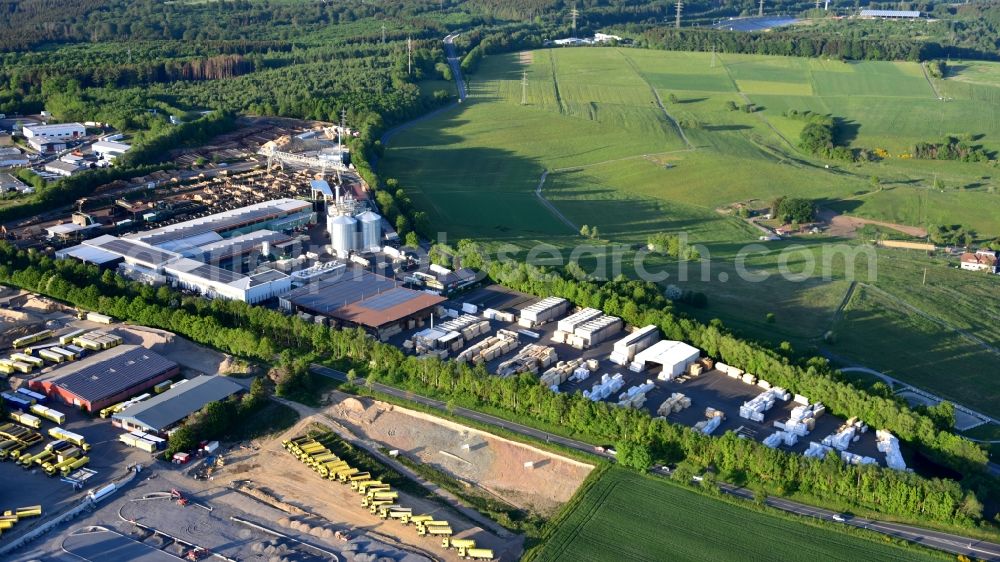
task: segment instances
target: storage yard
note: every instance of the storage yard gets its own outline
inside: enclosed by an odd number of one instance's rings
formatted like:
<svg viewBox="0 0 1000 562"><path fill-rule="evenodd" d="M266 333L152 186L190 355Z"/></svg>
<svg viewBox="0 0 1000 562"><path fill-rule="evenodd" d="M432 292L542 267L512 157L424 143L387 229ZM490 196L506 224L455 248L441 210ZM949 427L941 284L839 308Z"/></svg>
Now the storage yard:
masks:
<svg viewBox="0 0 1000 562"><path fill-rule="evenodd" d="M334 393L332 404L326 411L362 438L371 440L389 449L399 450L401 454L434 466L517 507L548 516L553 515L562 504L569 500L592 469L589 465L429 415L377 401Z"/></svg>
<svg viewBox="0 0 1000 562"><path fill-rule="evenodd" d="M381 484L375 471L365 475L328 452L329 442L324 436L329 430L319 428L328 423L322 416L313 416L302 420L293 428L280 436L261 442L259 451L242 459L237 458L227 465L226 474L264 486L267 491L325 519L329 525L354 533L363 531L390 541L408 545L431 558L458 560L458 551L442 547L442 536L458 539L474 539L477 547L493 550L495 557L504 560L516 560L520 551L520 537L501 538L471 523L452 509L435 502ZM378 510L373 514L370 505L363 505L357 486L363 482L376 486L386 495L384 499L375 499L373 488L371 500L378 502L388 501L385 506L399 506L399 511L418 516L431 516L432 520L447 522L448 535L441 535L439 531L422 533L415 524L417 518L404 525L394 517L381 518ZM346 482L336 481L336 471L345 471L345 481L356 474L360 479L353 488ZM329 480L329 471L334 471L334 481Z"/></svg>
<svg viewBox="0 0 1000 562"><path fill-rule="evenodd" d="M459 301L449 301L437 310L441 317L433 329L422 325L394 337L391 341L414 353L484 364L489 372L503 377L527 372L538 375L543 383L561 392L580 392L587 398L614 403L621 407L644 408L654 416L660 416L717 436L729 431L790 451L820 457L832 449L847 463L876 463L902 470L907 468L894 437L886 436L878 446L875 429L827 414L824 405L810 403L808 397L794 395L734 366L699 358L700 350L684 342L665 340L654 327L639 327L628 333L620 320L593 309L573 310L563 298L536 299L496 285L473 290Z"/></svg>
<svg viewBox="0 0 1000 562"><path fill-rule="evenodd" d="M96 511L76 519L43 543L34 543L17 553L13 560L128 562L137 560L217 559L263 562L278 560L350 560L372 562L383 559L405 562L419 562L431 559L419 551L385 541L363 529L356 531L324 521L313 513L281 502L271 506L269 494L241 484L193 481L181 469L160 468L154 478L137 477L124 494L120 493L99 504Z"/></svg>
<svg viewBox="0 0 1000 562"><path fill-rule="evenodd" d="M17 312L33 315L38 323L50 328L29 333L10 342L17 345L0 360L0 369L15 356L22 361L33 360L29 369L2 375L9 378L11 389L2 393L7 415L0 422L0 480L6 483L0 491L0 502L39 505L44 517L22 521L0 532L6 540L30 531L34 526L75 506L86 491L96 490L125 475L128 466L151 463L151 454L166 447L164 430L191 411L171 402L168 413L153 411L150 420L162 423L155 430L136 424L149 432L123 430L113 414L124 411L130 419L147 420L140 410L127 409L172 396L172 388L189 381L180 376L178 364L148 348L157 347L167 355L185 355L200 367L213 367L198 357L222 356L185 342L177 343L168 332L124 328L105 316L93 314L71 315L60 306L31 296L45 306ZM229 394L244 388L227 380Z"/></svg>

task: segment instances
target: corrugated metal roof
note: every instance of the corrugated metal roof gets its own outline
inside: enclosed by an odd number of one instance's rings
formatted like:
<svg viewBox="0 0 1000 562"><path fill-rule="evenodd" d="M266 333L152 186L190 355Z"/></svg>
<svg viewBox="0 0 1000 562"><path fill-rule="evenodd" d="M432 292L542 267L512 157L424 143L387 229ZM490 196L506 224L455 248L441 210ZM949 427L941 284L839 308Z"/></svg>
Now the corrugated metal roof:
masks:
<svg viewBox="0 0 1000 562"><path fill-rule="evenodd" d="M320 192L323 195L329 197L333 197L333 193L331 187L327 181L323 180L311 180L311 190Z"/></svg>
<svg viewBox="0 0 1000 562"><path fill-rule="evenodd" d="M184 384L171 389L157 396L134 405L118 413L114 414L113 418L127 421L133 424L142 426L154 431L162 431L172 426L211 402L222 400L243 390L242 386L224 377L213 375L200 375Z"/></svg>
<svg viewBox="0 0 1000 562"><path fill-rule="evenodd" d="M129 236L156 246L193 237L209 232L220 232L298 212L311 209L310 203L287 198L260 203L195 219Z"/></svg>
<svg viewBox="0 0 1000 562"><path fill-rule="evenodd" d="M81 244L73 247L62 250L56 254L65 257L71 257L86 263L100 265L121 259L120 255L110 252Z"/></svg>
<svg viewBox="0 0 1000 562"><path fill-rule="evenodd" d="M863 17L895 17L916 18L920 17L920 11L902 10L893 10L871 9L864 9L859 13Z"/></svg>
<svg viewBox="0 0 1000 562"><path fill-rule="evenodd" d="M176 367L177 364L151 351L136 345L122 345L112 349L96 353L80 361L56 368L45 380L85 400L92 402L99 401L113 396L154 378Z"/></svg>
<svg viewBox="0 0 1000 562"><path fill-rule="evenodd" d="M84 242L85 245L93 247L125 257L134 261L140 262L154 268L161 266L169 261L178 257L175 253L165 251L129 240L117 238L109 235L104 235Z"/></svg>
<svg viewBox="0 0 1000 562"><path fill-rule="evenodd" d="M395 280L358 269L351 269L340 275L301 287L284 297L295 305L312 312L371 327L378 327L446 301L444 298L398 286Z"/></svg>

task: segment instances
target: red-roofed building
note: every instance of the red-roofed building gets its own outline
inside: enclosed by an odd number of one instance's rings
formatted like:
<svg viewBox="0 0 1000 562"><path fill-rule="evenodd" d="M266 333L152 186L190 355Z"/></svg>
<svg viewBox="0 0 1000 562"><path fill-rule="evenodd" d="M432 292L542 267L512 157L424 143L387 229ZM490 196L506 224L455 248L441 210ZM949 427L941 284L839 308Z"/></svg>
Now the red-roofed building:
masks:
<svg viewBox="0 0 1000 562"><path fill-rule="evenodd" d="M961 269L973 271L988 271L992 273L1000 273L1000 267L997 266L1000 262L997 251L986 249L980 249L974 253L968 252L961 255Z"/></svg>

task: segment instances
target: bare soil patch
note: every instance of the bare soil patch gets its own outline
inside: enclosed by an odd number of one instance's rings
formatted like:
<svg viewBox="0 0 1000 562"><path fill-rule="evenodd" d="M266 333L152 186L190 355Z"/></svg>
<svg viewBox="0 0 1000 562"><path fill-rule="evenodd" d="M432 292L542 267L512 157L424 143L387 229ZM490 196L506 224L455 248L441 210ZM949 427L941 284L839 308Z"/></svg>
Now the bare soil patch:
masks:
<svg viewBox="0 0 1000 562"><path fill-rule="evenodd" d="M830 209L821 209L818 213L818 219L827 224L827 233L833 236L854 237L857 230L867 224L893 229L913 237L926 237L928 232L924 228L862 218L838 214Z"/></svg>
<svg viewBox="0 0 1000 562"><path fill-rule="evenodd" d="M348 486L324 480L284 450L281 442L305 433L311 425L324 423L322 416L312 416L302 420L283 435L260 442L260 450L251 456L227 466L226 470L242 479L247 479L287 503L323 517L334 528L346 528L354 533L371 532L431 554L433 559L459 560L456 551L441 548L440 538L418 537L414 525L404 526L396 521L383 521L361 506L359 495ZM425 513L438 516L450 522L455 538L474 538L481 547L491 548L503 559L514 559L503 554L512 546L512 540L504 540L456 516L453 511L435 503L400 492L398 504L413 508L413 513Z"/></svg>
<svg viewBox="0 0 1000 562"><path fill-rule="evenodd" d="M206 374L226 374L232 372L236 364L231 356L196 344L171 332L143 326L125 325L116 327L128 344L137 344L156 352L186 368Z"/></svg>
<svg viewBox="0 0 1000 562"><path fill-rule="evenodd" d="M421 462L429 464L472 486L477 487L515 506L547 516L554 514L560 506L569 500L592 469L590 465L426 414L374 400L332 393L332 404L325 412L337 418L359 436L397 450Z"/></svg>

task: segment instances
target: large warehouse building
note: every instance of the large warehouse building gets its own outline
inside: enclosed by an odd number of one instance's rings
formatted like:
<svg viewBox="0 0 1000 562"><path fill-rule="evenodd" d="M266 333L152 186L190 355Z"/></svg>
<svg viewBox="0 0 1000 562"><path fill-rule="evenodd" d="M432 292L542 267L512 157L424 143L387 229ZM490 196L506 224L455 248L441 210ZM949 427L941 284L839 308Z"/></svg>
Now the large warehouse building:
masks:
<svg viewBox="0 0 1000 562"><path fill-rule="evenodd" d="M81 137L86 134L86 129L81 123L65 123L63 124L51 124L45 125L41 124L35 125L24 125L22 128L22 133L25 138L30 139L34 137L48 137L62 140Z"/></svg>
<svg viewBox="0 0 1000 562"><path fill-rule="evenodd" d="M217 375L202 375L171 388L165 392L150 399L135 404L112 416L115 423L129 431L136 430L164 434L192 414L200 410L209 403L226 399L243 391L243 387L231 380Z"/></svg>
<svg viewBox="0 0 1000 562"><path fill-rule="evenodd" d="M67 404L79 407L93 413L139 394L161 382L179 374L179 368L177 364L149 350L136 345L121 345L110 350L97 353L81 360L58 367L45 376L29 381L29 387Z"/></svg>
<svg viewBox="0 0 1000 562"><path fill-rule="evenodd" d="M436 295L403 287L395 280L358 269L346 269L333 276L296 289L280 298L279 303L282 309L289 312L304 312L331 318L344 325L364 327L381 337L388 337L401 330L404 324L411 320L415 321L427 319L436 307L447 299Z"/></svg>
<svg viewBox="0 0 1000 562"><path fill-rule="evenodd" d="M294 238L284 233L315 222L315 215L309 202L285 198L252 205L122 237L104 235L56 252L56 258L70 258L105 266L117 265L120 272L128 277L150 283L165 283L195 292L210 298L218 297L255 303L270 299L291 289L291 278L285 274L272 270L254 274L241 273L249 256L255 254L261 256L282 255L295 244Z"/></svg>

